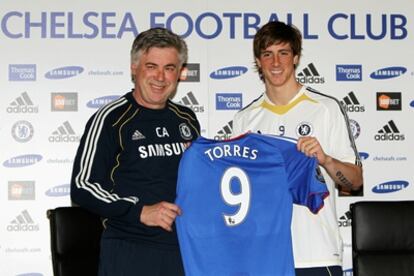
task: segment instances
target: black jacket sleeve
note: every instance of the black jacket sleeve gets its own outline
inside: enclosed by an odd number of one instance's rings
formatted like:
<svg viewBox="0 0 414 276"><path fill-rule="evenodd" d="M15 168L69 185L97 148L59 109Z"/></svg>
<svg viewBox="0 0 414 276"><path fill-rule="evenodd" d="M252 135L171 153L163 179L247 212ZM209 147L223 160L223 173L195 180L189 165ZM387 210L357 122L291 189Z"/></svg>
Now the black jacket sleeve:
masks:
<svg viewBox="0 0 414 276"><path fill-rule="evenodd" d="M112 126L111 115L115 109L125 103L125 98L120 98L119 100L103 108L93 115L87 123L77 151L73 167L71 182L71 198L73 202L105 218L112 218L130 223L137 223L143 206L139 203L139 199L134 196L120 196L113 192L113 182L111 179L111 171L115 164L120 145L116 138L117 133Z"/></svg>

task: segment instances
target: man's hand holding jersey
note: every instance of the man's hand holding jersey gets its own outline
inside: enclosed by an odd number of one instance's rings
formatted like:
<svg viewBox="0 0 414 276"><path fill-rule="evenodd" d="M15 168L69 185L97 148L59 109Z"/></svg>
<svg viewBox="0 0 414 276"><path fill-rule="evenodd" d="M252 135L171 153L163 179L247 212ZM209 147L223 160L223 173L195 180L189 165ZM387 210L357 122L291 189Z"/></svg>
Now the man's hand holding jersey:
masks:
<svg viewBox="0 0 414 276"><path fill-rule="evenodd" d="M172 232L172 225L178 215L181 215L181 209L175 204L163 201L152 205L147 205L143 207L140 217L140 221L144 224L148 226L158 226L162 228L167 231Z"/></svg>

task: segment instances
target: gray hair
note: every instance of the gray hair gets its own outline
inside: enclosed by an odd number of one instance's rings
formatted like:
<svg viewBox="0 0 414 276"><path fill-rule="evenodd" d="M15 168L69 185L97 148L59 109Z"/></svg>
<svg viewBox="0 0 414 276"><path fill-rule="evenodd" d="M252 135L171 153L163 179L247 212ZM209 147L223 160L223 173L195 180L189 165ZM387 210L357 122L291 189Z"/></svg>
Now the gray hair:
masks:
<svg viewBox="0 0 414 276"><path fill-rule="evenodd" d="M140 56L144 53L148 52L149 49L154 47L161 48L174 48L178 51L179 55L180 66L187 62L188 56L188 49L185 41L181 37L169 30L164 28L152 28L148 30L141 33L136 37L134 41L130 52L131 64L138 64L139 62ZM134 76L132 76L132 80L134 81Z"/></svg>

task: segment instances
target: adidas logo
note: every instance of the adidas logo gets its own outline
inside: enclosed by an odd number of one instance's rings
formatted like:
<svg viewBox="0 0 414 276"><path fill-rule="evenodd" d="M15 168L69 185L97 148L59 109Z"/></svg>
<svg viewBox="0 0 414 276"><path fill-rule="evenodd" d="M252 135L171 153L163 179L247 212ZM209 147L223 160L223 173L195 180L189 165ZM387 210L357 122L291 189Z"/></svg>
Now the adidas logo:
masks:
<svg viewBox="0 0 414 276"><path fill-rule="evenodd" d="M384 127L377 132L379 133L375 135L374 139L377 141L401 141L405 140L405 138L404 134L399 134L400 132L393 120L390 120L387 124L383 126Z"/></svg>
<svg viewBox="0 0 414 276"><path fill-rule="evenodd" d="M313 63L309 63L302 71L297 74L297 81L303 84L321 84L325 82L324 77L321 77L315 66L314 67Z"/></svg>
<svg viewBox="0 0 414 276"><path fill-rule="evenodd" d="M135 130L132 136L132 140L141 140L146 138L142 133L137 130Z"/></svg>
<svg viewBox="0 0 414 276"><path fill-rule="evenodd" d="M232 131L232 127L233 121L229 121L222 129L218 131L216 136L214 136L214 139L217 140L223 140L231 138Z"/></svg>
<svg viewBox="0 0 414 276"><path fill-rule="evenodd" d="M351 225L351 212L349 211L347 211L344 215L339 218L338 225L340 227L350 227Z"/></svg>
<svg viewBox="0 0 414 276"><path fill-rule="evenodd" d="M38 106L34 106L34 105L27 92L24 92L12 102L11 101L10 105L6 110L7 113L38 113Z"/></svg>
<svg viewBox="0 0 414 276"><path fill-rule="evenodd" d="M341 102L341 103L347 112L365 112L365 106L361 105L353 92L352 90L351 92L349 92L347 96L345 96Z"/></svg>
<svg viewBox="0 0 414 276"><path fill-rule="evenodd" d="M78 142L80 141L80 137L76 135L72 127L68 121L65 121L62 125L57 128L57 130L53 131L51 136L48 137L49 142L67 142L65 143L72 142Z"/></svg>
<svg viewBox="0 0 414 276"><path fill-rule="evenodd" d="M23 210L15 219L13 219L7 227L7 231L16 232L28 232L39 231L39 225L35 223L29 214L27 210Z"/></svg>
<svg viewBox="0 0 414 276"><path fill-rule="evenodd" d="M200 105L196 98L195 97L192 91L191 91L187 93L187 95L182 98L178 103L186 106L191 108L195 113L200 113L204 112L204 106Z"/></svg>

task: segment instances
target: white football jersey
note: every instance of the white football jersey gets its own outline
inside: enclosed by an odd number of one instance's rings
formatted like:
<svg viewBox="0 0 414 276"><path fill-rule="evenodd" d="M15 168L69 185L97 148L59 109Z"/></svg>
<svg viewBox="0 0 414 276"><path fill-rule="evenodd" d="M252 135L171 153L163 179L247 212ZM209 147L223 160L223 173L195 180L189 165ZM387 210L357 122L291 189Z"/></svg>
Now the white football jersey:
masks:
<svg viewBox="0 0 414 276"><path fill-rule="evenodd" d="M233 136L241 134L248 131L266 134L273 134L295 138L306 136L313 136L317 138L325 153L343 162L361 165L359 157L349 125L348 118L339 101L331 97L304 86L299 92L287 105L277 106L272 103L265 93L236 114L233 121ZM337 220L335 201L335 183L321 166L322 172L331 195L325 201L325 206L316 216L302 206L294 205L292 224L292 235L295 267L300 268L337 265L342 265L342 240L340 236Z"/></svg>

